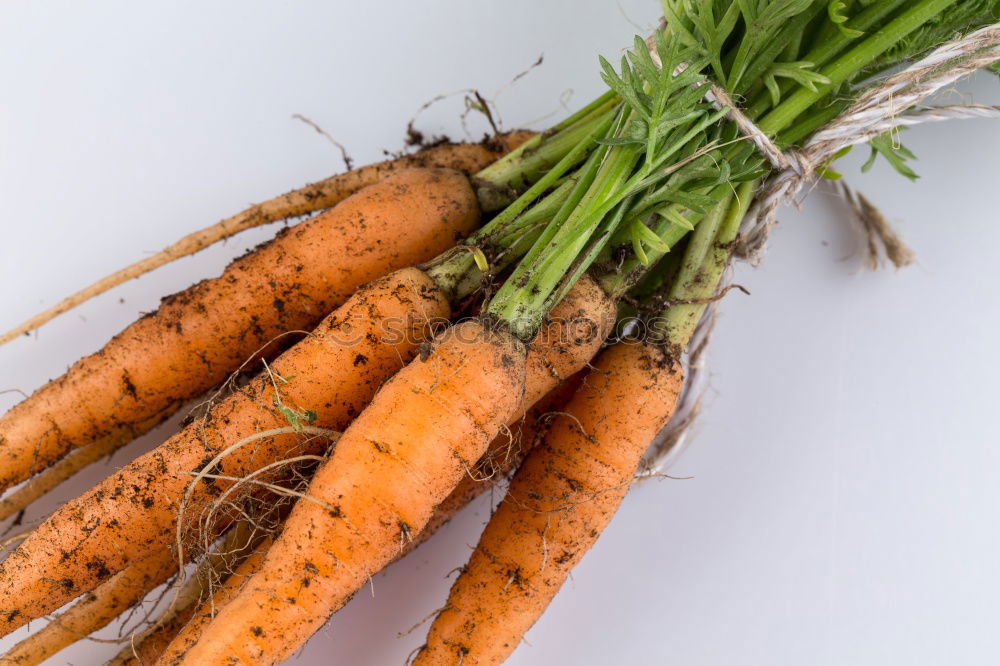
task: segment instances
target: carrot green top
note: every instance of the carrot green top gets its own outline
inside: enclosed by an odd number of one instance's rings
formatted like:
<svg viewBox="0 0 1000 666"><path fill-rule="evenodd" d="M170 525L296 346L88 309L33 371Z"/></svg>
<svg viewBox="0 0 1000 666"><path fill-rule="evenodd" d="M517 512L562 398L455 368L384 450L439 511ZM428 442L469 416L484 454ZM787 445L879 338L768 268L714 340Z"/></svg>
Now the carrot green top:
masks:
<svg viewBox="0 0 1000 666"><path fill-rule="evenodd" d="M677 350L685 348L694 326L691 322L717 288L744 215L770 166L727 117L729 109L716 107L704 97L709 83L721 86L741 105L743 113L782 148L798 145L853 100L871 76L919 56L952 35L989 24L1000 16L1000 0L662 0L665 24L649 41L638 38L617 69L601 58L602 75L610 90L573 116L479 174L479 184L511 202L461 248L429 266L431 274L458 297L479 287L483 273L511 270L485 310L520 338L531 339L548 310L591 268L609 294L620 299L672 249L685 240L684 257L671 262L671 279L661 285L673 306L660 330L664 341ZM910 153L889 140L872 140L873 155L882 154L903 174L913 176L905 162Z"/></svg>

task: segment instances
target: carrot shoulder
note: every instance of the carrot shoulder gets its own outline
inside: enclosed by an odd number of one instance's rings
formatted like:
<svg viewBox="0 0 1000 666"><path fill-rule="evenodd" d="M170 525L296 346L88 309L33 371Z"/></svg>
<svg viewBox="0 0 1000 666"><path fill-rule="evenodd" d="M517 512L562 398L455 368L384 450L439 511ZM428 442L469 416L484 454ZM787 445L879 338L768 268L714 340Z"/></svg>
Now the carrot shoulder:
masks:
<svg viewBox="0 0 1000 666"><path fill-rule="evenodd" d="M473 320L454 326L441 336L426 360L414 360L387 383L341 437L330 459L318 470L310 486L308 500L299 500L261 569L209 625L199 642L178 663L194 665L222 663L274 664L290 656L373 574L385 566L426 523L437 505L484 452L492 437L518 411L523 395L526 352L523 345L507 333L489 330Z"/></svg>
<svg viewBox="0 0 1000 666"><path fill-rule="evenodd" d="M559 590L568 575L610 521L626 493L645 449L670 417L682 384L679 367L666 361L658 349L640 344L618 344L602 352L563 415L556 418L543 442L531 452L513 478L507 494L489 522L465 569L455 582L446 604L431 626L426 644L412 662L419 666L499 664L510 655Z"/></svg>
<svg viewBox="0 0 1000 666"><path fill-rule="evenodd" d="M288 409L312 415L313 425L341 431L367 404L383 380L397 371L417 350L430 320L448 318L451 307L424 272L410 267L368 284L320 324L314 332L280 356L266 372L213 407L206 419L199 419L159 446L58 510L15 550L0 567L0 634L4 634L87 591L129 564L174 544L180 501L195 473L230 446L252 434L289 426ZM322 453L329 441L290 433L261 439L223 456L213 474L240 478L293 455ZM195 484L188 502L188 516L197 516L200 509L217 501L232 483L223 479L207 478Z"/></svg>
<svg viewBox="0 0 1000 666"><path fill-rule="evenodd" d="M231 264L220 277L202 282L165 300L156 312L137 321L111 340L102 350L77 362L61 377L49 383L0 418L0 491L24 480L77 447L108 436L126 441L152 426L187 401L221 382L257 351L285 332L311 328L362 285L391 271L424 261L454 245L456 237L472 230L479 222L479 207L466 175L448 169L405 170L361 191L329 211L280 233L275 240Z"/></svg>
<svg viewBox="0 0 1000 666"><path fill-rule="evenodd" d="M504 430L499 433L477 464L439 505L425 528L406 548L411 550L428 538L470 502L497 483L518 466L537 440L547 429L550 413L563 409L578 385L580 370L598 351L614 325L617 311L615 304L594 280L585 274L553 309L529 347L527 358L524 401L522 407Z"/></svg>

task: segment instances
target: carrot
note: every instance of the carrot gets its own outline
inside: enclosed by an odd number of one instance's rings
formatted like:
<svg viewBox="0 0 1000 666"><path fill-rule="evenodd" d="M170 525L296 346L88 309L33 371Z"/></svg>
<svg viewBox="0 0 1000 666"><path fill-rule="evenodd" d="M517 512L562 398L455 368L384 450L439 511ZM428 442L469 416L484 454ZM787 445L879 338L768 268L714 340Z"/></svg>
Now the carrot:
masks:
<svg viewBox="0 0 1000 666"><path fill-rule="evenodd" d="M455 325L438 338L426 360L415 360L394 376L343 434L329 460L315 473L307 500L297 502L280 537L271 548L261 570L207 627L200 641L184 655L181 664L275 663L289 656L375 572L384 567L427 522L433 510L481 455L500 428L514 415L523 398L526 352L524 345L506 331L490 329L474 320Z"/></svg>
<svg viewBox="0 0 1000 666"><path fill-rule="evenodd" d="M138 434L138 424L149 423L151 415L163 414L217 384L256 351L280 334L311 326L345 300L360 285L396 269L427 259L453 245L456 236L472 230L479 221L478 203L466 177L459 172L435 169L400 171L349 198L330 211L280 234L273 242L232 263L219 278L203 282L164 301L156 313L136 321L99 352L76 363L64 376L46 385L0 418L0 490L25 479L77 447L107 436L125 440Z"/></svg>
<svg viewBox="0 0 1000 666"><path fill-rule="evenodd" d="M555 386L594 355L614 323L614 305L593 280L584 277L552 311L539 334L532 343L526 358L525 396L512 421L516 422L524 416L524 406L536 401L550 389L554 394L550 400L544 401L526 419L524 431L533 433L540 415L561 405L565 398L565 391L555 391ZM412 538L397 556L402 557L421 543L470 501L492 485L479 475L485 473L496 479L520 460L522 451L512 449L512 432L507 430L495 438L474 470L464 476L456 488L434 511L425 528ZM181 638L174 639L182 644L171 644L170 654L180 657L198 637L186 630ZM222 606L223 601L217 599L216 606Z"/></svg>
<svg viewBox="0 0 1000 666"><path fill-rule="evenodd" d="M154 416L147 421L134 424L130 431L124 437L120 434L105 437L74 450L54 464L35 475L0 500L0 521L23 511L33 502L55 488L64 481L91 464L117 451L133 433L137 435L152 429L180 407L181 403L177 402L169 409Z"/></svg>
<svg viewBox="0 0 1000 666"><path fill-rule="evenodd" d="M424 272L410 267L368 284L331 315L310 335L279 357L265 374L212 407L206 419L197 421L56 512L17 548L0 567L0 633L4 634L92 588L129 564L173 543L181 499L195 472L211 462L213 475L194 484L186 506L198 507L222 498L232 482L214 476L240 478L290 456L321 453L328 443L321 438L306 439L294 432L271 436L259 435L276 429L290 431L289 418L311 433L319 426L340 430L364 407L382 381L401 367L416 351L429 321L450 315L450 306ZM214 461L220 452L254 432L259 439Z"/></svg>
<svg viewBox="0 0 1000 666"><path fill-rule="evenodd" d="M21 641L0 658L0 664L25 666L39 664L73 643L106 626L123 612L138 603L151 591L177 572L177 563L169 550L162 550L120 572L58 616L42 629Z"/></svg>
<svg viewBox="0 0 1000 666"><path fill-rule="evenodd" d="M407 553L428 538L469 503L515 469L546 428L540 421L552 412L560 410L571 397L579 382L579 371L583 364L595 355L615 323L615 306L595 281L585 274L549 314L546 321L529 347L526 370L524 407L504 430L493 441L477 464L439 505L425 528L407 547Z"/></svg>
<svg viewBox="0 0 1000 666"><path fill-rule="evenodd" d="M447 604L432 624L426 644L414 659L414 666L477 664L499 664L510 655L559 590L569 573L602 532L625 496L645 449L670 417L681 387L681 371L658 348L636 343L621 343L604 351L562 416L556 418L542 444L531 452L513 478L505 498L489 522L471 558L451 590Z"/></svg>
<svg viewBox="0 0 1000 666"><path fill-rule="evenodd" d="M495 438L472 472L464 476L457 486L436 508L424 529L408 543L396 559L402 559L428 539L474 499L492 487L519 463L528 449L540 438L548 421L546 417L562 407L571 396L578 382L579 373L555 389L519 420L512 429L501 433ZM121 657L111 662L108 666L143 666L154 663L170 644L170 656L180 656L196 642L211 616L207 604L203 603L196 610L193 604L183 615L160 628L156 633L145 637L135 645L123 650ZM256 571L272 541L268 540L259 545L254 555L254 565L241 566L237 573L245 578ZM217 612L232 597L218 594L212 599ZM196 613L203 618L196 626L187 622ZM169 663L169 658L163 657L163 663Z"/></svg>
<svg viewBox="0 0 1000 666"><path fill-rule="evenodd" d="M407 544L397 558L401 559L427 540L468 504L495 484L518 465L524 454L540 438L553 411L561 409L571 396L580 376L579 372L552 391L534 406L508 430L499 433L475 467L437 507L424 529ZM172 652L182 652L193 645L210 616L211 609L195 597L184 602L178 611L157 624L152 630L141 635L109 662L109 666L146 666L155 663L183 629L185 636L183 650L172 648ZM245 577L255 572L272 542L268 539L261 543L253 553L258 566L251 571L242 565L236 573ZM200 623L198 634L187 629L189 620L197 613L208 618ZM212 602L217 612L229 600L216 594ZM536 353L533 348L528 354Z"/></svg>
<svg viewBox="0 0 1000 666"><path fill-rule="evenodd" d="M407 545L400 559L414 550L453 518L470 503L485 492L493 488L517 468L525 456L544 435L555 412L559 411L571 397L579 376L575 375L551 391L510 428L503 431L490 443L486 452L473 469L461 479L459 483L437 507L424 529Z"/></svg>
<svg viewBox="0 0 1000 666"><path fill-rule="evenodd" d="M400 170L415 168L444 168L460 171L470 176L486 167L505 152L515 149L535 134L527 131L514 131L474 144L465 143L436 145L411 155L406 155L364 166L310 184L248 208L209 227L190 233L160 252L102 278L0 336L0 346L38 328L54 318L115 287L183 257L191 255L211 245L250 228L312 213L336 205L348 197Z"/></svg>

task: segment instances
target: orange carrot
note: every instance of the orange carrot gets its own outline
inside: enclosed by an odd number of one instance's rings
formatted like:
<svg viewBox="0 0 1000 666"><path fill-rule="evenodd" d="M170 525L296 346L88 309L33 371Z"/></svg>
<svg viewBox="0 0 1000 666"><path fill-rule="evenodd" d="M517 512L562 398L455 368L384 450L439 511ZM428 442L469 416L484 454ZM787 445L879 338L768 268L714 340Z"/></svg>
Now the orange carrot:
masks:
<svg viewBox="0 0 1000 666"><path fill-rule="evenodd" d="M527 353L525 367L525 396L511 421L516 428L518 420L525 419L524 431L531 432L539 425L535 421L542 414L561 405L568 397L565 390L557 391L556 386L565 377L577 370L594 355L614 324L616 311L613 303L590 277L584 277L550 313ZM521 448L516 448L512 430L507 429L494 439L474 469L464 475L458 485L435 509L424 529L414 536L396 556L401 558L421 543L470 501L492 485L483 474L495 479L514 466L523 454ZM525 418L525 405L530 406L544 396L547 391L555 394ZM171 645L171 655L180 656L194 643L190 640L181 645Z"/></svg>
<svg viewBox="0 0 1000 666"><path fill-rule="evenodd" d="M541 438L553 412L561 409L570 398L578 385L582 374L578 373L549 393L506 431L499 433L475 467L437 507L424 529L408 543L396 559L401 559L421 545L474 499L491 488L517 466L531 446ZM181 653L195 643L210 616L211 608L194 600L138 638L123 650L108 666L147 666L154 664L183 630L185 638L182 646L172 646L172 652ZM253 565L241 565L237 573L245 577L255 572L272 542L269 538L256 547L253 556L257 566L250 570ZM190 619L197 614L205 616L196 633L186 628ZM212 602L217 613L231 596L215 594ZM529 356L537 352L534 348L529 351Z"/></svg>
<svg viewBox="0 0 1000 666"><path fill-rule="evenodd" d="M0 491L31 476L77 447L108 436L126 441L155 424L181 404L217 384L255 352L288 331L311 327L363 284L391 271L426 260L452 246L456 238L478 225L479 207L467 177L456 171L433 169L400 171L350 197L330 211L280 233L274 241L231 264L219 278L205 281L164 300L158 311L130 325L99 352L76 363L65 375L47 384L0 418Z"/></svg>
<svg viewBox="0 0 1000 666"><path fill-rule="evenodd" d="M436 509L427 526L408 546L407 553L428 538L474 499L491 488L519 466L524 457L547 430L550 414L562 409L572 396L581 380L580 373L569 376L594 356L614 325L616 312L615 305L589 276L583 276L569 293L551 312L546 322L530 346L527 361L524 405L531 409L521 412L492 442L473 470L466 474L448 496Z"/></svg>
<svg viewBox="0 0 1000 666"><path fill-rule="evenodd" d="M139 602L152 590L163 583L177 572L177 564L172 554L167 550L162 550L120 572L58 616L42 629L21 641L0 658L0 664L7 666L26 666L39 664L73 643L106 626L126 610Z"/></svg>
<svg viewBox="0 0 1000 666"><path fill-rule="evenodd" d="M670 417L682 384L680 366L667 360L658 348L636 343L622 343L603 351L563 415L556 418L543 442L531 452L513 478L506 497L492 517L468 563L451 590L447 604L432 624L426 643L414 659L414 666L448 666L500 664L514 651L522 637L544 611L573 568L608 524L628 490L644 451Z"/></svg>
<svg viewBox="0 0 1000 666"><path fill-rule="evenodd" d="M615 306L595 282L585 276L552 311L530 347L526 360L525 396L511 424L531 441L535 438L532 434L539 426L537 420L541 415L564 404L570 395L564 387L554 388L563 378L577 370L594 355L615 322ZM496 480L519 462L525 450L515 447L514 430L507 429L496 437L474 469L464 475L456 488L435 509L425 528L407 543L397 557L402 557L421 543L469 502L492 485L491 480ZM194 644L195 632L185 631L184 638L177 638L170 648L171 658L178 657ZM525 417L524 406L538 401L548 390L551 394ZM573 386L572 379L562 384Z"/></svg>
<svg viewBox="0 0 1000 666"><path fill-rule="evenodd" d="M494 438L486 452L476 465L436 508L424 529L407 545L400 558L406 555L431 537L439 529L446 524L477 497L493 488L515 470L527 453L544 435L555 412L559 411L569 400L577 383L578 376L574 376L556 388L535 405L519 420Z"/></svg>
<svg viewBox="0 0 1000 666"><path fill-rule="evenodd" d="M555 389L531 409L511 429L498 434L471 473L465 475L453 491L436 508L424 529L408 543L396 559L401 559L421 545L474 499L492 487L517 465L533 444L541 438L552 412L561 409L570 398L581 377L578 373ZM203 602L196 611L193 604L186 613L122 652L122 658L113 661L109 666L142 666L155 663L170 643L171 655L181 655L194 644L211 617L209 608ZM255 573L272 542L268 540L259 546L254 555L254 565L241 566L237 573L245 577ZM233 596L216 594L213 603L217 612ZM196 613L203 616L196 630L188 621ZM183 631L182 638L174 639ZM164 657L165 664L170 662Z"/></svg>
<svg viewBox="0 0 1000 666"><path fill-rule="evenodd" d="M208 626L200 640L177 664L272 664L288 657L375 572L384 567L427 522L434 509L482 454L499 429L517 412L523 398L526 352L524 345L508 333L483 327L478 321L466 321L451 328L438 338L427 358L413 361L391 379L344 433L328 461L316 472L307 498L296 503L282 533L269 552L262 568Z"/></svg>
<svg viewBox="0 0 1000 666"><path fill-rule="evenodd" d="M27 508L33 502L55 488L63 482L91 464L114 453L123 445L130 436L120 434L107 436L72 451L54 464L35 475L0 499L0 520L4 520ZM134 423L129 433L141 434L156 426L180 406L179 402L145 422Z"/></svg>
<svg viewBox="0 0 1000 666"><path fill-rule="evenodd" d="M340 430L361 410L382 380L392 374L414 352L426 321L447 316L448 307L427 275L416 269L406 269L362 289L309 336L274 362L272 372L211 409L206 425L194 424L56 513L20 546L0 570L0 632L5 633L93 587L104 578L151 551L173 544L178 502L194 471L227 446L251 433L287 424L286 417L275 404L275 376L288 380L278 384L283 403L316 413L316 424ZM532 378L529 399L533 400L584 364L594 354L613 322L613 305L590 278L581 281L552 313L527 358ZM241 477L289 455L289 451L314 452L319 442L304 448L297 437L287 435L262 441L226 457L221 463L223 475ZM198 505L211 501L228 483L198 483L189 503ZM80 541L67 558L56 545ZM37 571L48 572L42 580Z"/></svg>
<svg viewBox="0 0 1000 666"><path fill-rule="evenodd" d="M308 214L334 206L361 189L379 182L394 172L415 168L443 168L456 170L471 176L486 167L504 153L517 147L533 136L533 132L513 131L475 144L446 144L429 147L418 152L360 167L305 186L251 207L213 225L187 235L164 250L102 278L0 336L0 346L38 328L52 319L125 282L139 277L168 263L193 254L211 245L250 228Z"/></svg>
<svg viewBox="0 0 1000 666"><path fill-rule="evenodd" d="M381 382L414 355L430 320L448 318L451 308L426 274L414 267L391 274L362 288L309 335L278 358L265 374L212 407L206 419L196 421L156 449L144 455L58 511L36 529L0 567L0 634L5 634L90 589L131 563L174 543L179 505L193 473L212 463L212 475L195 483L185 506L196 508L222 499L233 482L216 476L239 478L295 455L322 453L329 441L315 437L305 440L295 432L271 436L260 435L281 427L290 431L289 420L340 430L363 409ZM260 438L215 460L228 447L254 433Z"/></svg>

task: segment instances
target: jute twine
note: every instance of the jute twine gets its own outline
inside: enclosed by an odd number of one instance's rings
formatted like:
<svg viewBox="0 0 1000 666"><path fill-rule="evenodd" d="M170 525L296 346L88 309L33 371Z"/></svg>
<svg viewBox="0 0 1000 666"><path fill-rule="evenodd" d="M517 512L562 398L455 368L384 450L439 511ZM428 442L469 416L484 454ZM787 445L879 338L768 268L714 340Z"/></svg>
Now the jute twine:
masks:
<svg viewBox="0 0 1000 666"><path fill-rule="evenodd" d="M906 69L884 78L867 89L851 107L814 134L800 150L784 152L745 115L721 87L711 84L707 97L720 108L727 108L729 117L775 169L760 191L742 223L734 254L736 258L753 262L758 261L777 219L777 212L782 204L794 200L816 180L819 172L844 148L866 142L896 128L943 120L977 118L1000 118L1000 107L978 105L918 106L929 96L975 71L1000 61L1000 26L999 22L944 44ZM673 418L655 440L646 455L640 477L660 476L683 451L700 408L708 378L705 353L715 321L716 305L707 307L692 338L684 363L686 374L685 386Z"/></svg>

